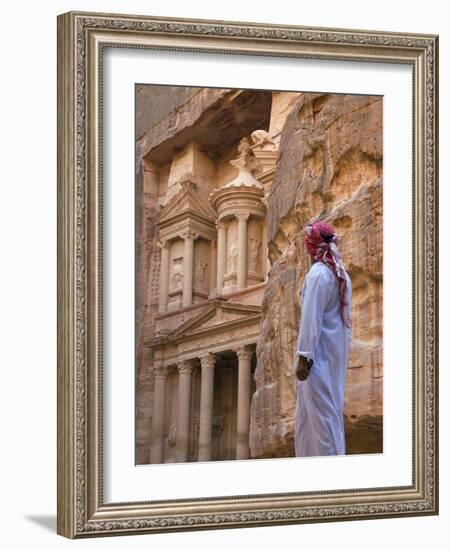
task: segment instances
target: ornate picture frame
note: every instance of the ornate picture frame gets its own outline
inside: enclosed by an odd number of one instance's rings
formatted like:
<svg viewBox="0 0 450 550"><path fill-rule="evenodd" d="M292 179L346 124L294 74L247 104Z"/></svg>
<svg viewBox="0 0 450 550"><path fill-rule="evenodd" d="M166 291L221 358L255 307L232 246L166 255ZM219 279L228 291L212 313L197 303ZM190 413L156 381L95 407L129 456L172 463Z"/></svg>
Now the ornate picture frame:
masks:
<svg viewBox="0 0 450 550"><path fill-rule="evenodd" d="M242 527L438 514L438 172L438 37L433 35L317 28L259 23L71 12L58 16L58 511L57 532L69 538L202 529ZM411 67L413 82L412 129L412 189L413 219L405 237L413 242L412 414L412 481L411 485L268 494L262 486L259 495L153 500L150 488L147 501L105 503L103 496L103 305L103 227L102 223L103 193L102 115L103 53L106 47L192 52L203 54L235 54L349 62L405 64Z"/></svg>

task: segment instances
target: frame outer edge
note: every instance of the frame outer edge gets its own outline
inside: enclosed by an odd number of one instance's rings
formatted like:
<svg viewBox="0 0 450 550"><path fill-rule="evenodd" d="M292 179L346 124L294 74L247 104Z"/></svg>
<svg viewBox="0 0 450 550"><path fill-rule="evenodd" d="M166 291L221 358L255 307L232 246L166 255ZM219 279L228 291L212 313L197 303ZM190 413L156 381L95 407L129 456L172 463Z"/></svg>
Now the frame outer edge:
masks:
<svg viewBox="0 0 450 550"><path fill-rule="evenodd" d="M434 509L435 515L439 515L439 497L440 493L439 460L439 96L440 92L439 87L439 35L433 36L433 52L434 56L433 75L433 89L434 93L433 98L433 153L432 164L434 172L433 188L434 202L433 216L434 224L434 232L433 251L434 255L433 272L433 321L432 334L434 338L434 343L433 347L434 383L433 389L434 395L434 406L433 410L434 426L434 463L433 467L434 481Z"/></svg>
<svg viewBox="0 0 450 550"><path fill-rule="evenodd" d="M72 316L74 311L74 267L73 263L74 247L74 197L75 181L73 169L75 142L74 88L71 81L74 67L74 50L71 46L74 36L73 19L70 13L57 16L57 91L58 95L57 112L58 157L57 164L57 250L58 254L57 263L57 534L74 539L76 527L75 514L75 443L74 406L76 399L74 392L74 321Z"/></svg>
<svg viewBox="0 0 450 550"><path fill-rule="evenodd" d="M425 430L421 436L435 446L421 459L422 465L418 472L424 489L430 491L426 497L421 493L417 502L389 502L318 507L304 513L300 510L250 511L232 513L174 515L152 518L144 516L145 508L139 508L133 518L123 516L123 510L117 507L112 516L96 522L95 514L89 518L97 504L91 495L93 478L89 470L89 459L92 442L87 433L92 427L85 415L92 405L86 398L86 374L90 350L95 352L89 344L90 326L85 299L91 299L87 274L91 259L85 246L96 233L89 233L89 217L93 205L84 200L93 196L86 192L86 156L89 152L89 139L86 135L86 116L85 89L86 35L82 33L88 28L101 29L104 22L94 20L106 14L84 13L89 19L85 20L78 11L58 16L58 514L57 533L69 538L154 532L225 528L275 524L300 523L432 514L437 514L437 369L438 313L436 307L438 286L437 261L437 81L437 36L420 35L404 46L405 32L398 40L396 34L390 35L388 47L398 49L399 55L404 50L429 51L428 63L421 67L423 71L419 96L422 100L419 114L427 121L418 128L425 142L422 146L418 174L426 173L426 185L420 191L428 201L428 209L424 204L420 213L424 222L424 210L429 216L430 229L429 240L423 235L422 251L427 258L426 270L420 269L420 277L430 282L422 288L429 289L427 312L421 322L427 333L425 342L429 354L420 353L424 360L428 357L428 389L436 391L436 399L430 403L425 394L421 395L422 403L420 426ZM147 29L148 22L170 20L172 25L162 33L175 35L187 27L183 20L198 24L188 28L191 35L207 35L214 21L136 16L136 20L128 23L133 34L140 30L158 30L158 26ZM235 29L239 38L263 40L275 25L232 21L224 23L225 27L243 24L242 29ZM385 43L374 31L365 31L364 46L370 46L380 52ZM355 47L359 45L358 32L340 29L338 42L349 43ZM127 16L115 14L109 31L118 32ZM296 26L288 28L283 39L300 40L290 29L301 29ZM322 28L324 42L334 42L335 38ZM423 76L431 80L425 92ZM227 35L220 27L212 34ZM318 33L314 32L301 37L302 41Z"/></svg>

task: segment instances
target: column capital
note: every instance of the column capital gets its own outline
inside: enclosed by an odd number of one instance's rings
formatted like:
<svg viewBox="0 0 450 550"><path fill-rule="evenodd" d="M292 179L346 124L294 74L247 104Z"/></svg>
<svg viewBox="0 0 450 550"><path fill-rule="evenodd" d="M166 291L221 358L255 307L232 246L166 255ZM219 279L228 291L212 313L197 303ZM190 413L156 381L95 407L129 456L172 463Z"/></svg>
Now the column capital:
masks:
<svg viewBox="0 0 450 550"><path fill-rule="evenodd" d="M180 373L186 373L190 374L194 370L195 366L192 359L182 359L177 362L177 366L179 374Z"/></svg>
<svg viewBox="0 0 450 550"><path fill-rule="evenodd" d="M201 356L200 357L201 365L202 369L205 368L214 368L215 366L216 360L216 356L212 353L207 353Z"/></svg>
<svg viewBox="0 0 450 550"><path fill-rule="evenodd" d="M217 230L224 229L225 229L226 225L226 224L225 220L221 219L219 219L215 221L215 226Z"/></svg>
<svg viewBox="0 0 450 550"><path fill-rule="evenodd" d="M184 239L192 239L194 240L199 237L199 233L191 229L186 229L186 230L182 232L180 236Z"/></svg>
<svg viewBox="0 0 450 550"><path fill-rule="evenodd" d="M245 345L235 349L234 350L237 355L239 360L243 359L244 360L249 360L251 359L253 354L253 350L251 346L247 345Z"/></svg>
<svg viewBox="0 0 450 550"><path fill-rule="evenodd" d="M169 239L159 239L157 242L158 247L162 249L164 248L168 248L169 244Z"/></svg>
<svg viewBox="0 0 450 550"><path fill-rule="evenodd" d="M247 221L250 217L250 213L248 212L239 212L235 214L235 216L238 220L243 221Z"/></svg>
<svg viewBox="0 0 450 550"><path fill-rule="evenodd" d="M155 364L154 366L153 364L153 369L154 377L160 379L165 379L168 377L169 373L169 369L165 366L161 364Z"/></svg>

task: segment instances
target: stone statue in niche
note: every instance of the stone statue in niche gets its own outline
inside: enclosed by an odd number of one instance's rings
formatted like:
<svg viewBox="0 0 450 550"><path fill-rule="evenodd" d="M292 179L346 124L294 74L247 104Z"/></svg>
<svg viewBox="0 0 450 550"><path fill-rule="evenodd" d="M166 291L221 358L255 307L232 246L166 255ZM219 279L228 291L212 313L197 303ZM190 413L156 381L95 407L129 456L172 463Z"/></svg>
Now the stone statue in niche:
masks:
<svg viewBox="0 0 450 550"><path fill-rule="evenodd" d="M207 262L205 262L201 260L199 260L196 267L195 278L196 282L198 282L201 286L205 284L206 284L206 276Z"/></svg>
<svg viewBox="0 0 450 550"><path fill-rule="evenodd" d="M168 442L171 447L175 447L176 445L177 426L176 423L174 423L170 426L168 434Z"/></svg>
<svg viewBox="0 0 450 550"><path fill-rule="evenodd" d="M250 271L256 272L258 269L259 252L260 246L260 240L251 238L249 240L249 248L248 267Z"/></svg>
<svg viewBox="0 0 450 550"><path fill-rule="evenodd" d="M237 264L238 246L236 241L235 240L231 242L228 253L228 271L231 272L235 272L237 269Z"/></svg>
<svg viewBox="0 0 450 550"><path fill-rule="evenodd" d="M183 285L183 265L182 258L176 258L173 262L173 270L171 279L171 283L172 287L171 290L175 291L181 289Z"/></svg>

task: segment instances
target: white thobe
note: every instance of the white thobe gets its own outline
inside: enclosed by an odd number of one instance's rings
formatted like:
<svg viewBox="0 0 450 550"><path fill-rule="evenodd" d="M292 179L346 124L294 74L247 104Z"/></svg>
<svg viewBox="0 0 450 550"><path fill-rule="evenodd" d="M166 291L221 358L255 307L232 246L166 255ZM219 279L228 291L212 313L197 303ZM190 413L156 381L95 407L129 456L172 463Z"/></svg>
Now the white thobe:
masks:
<svg viewBox="0 0 450 550"><path fill-rule="evenodd" d="M302 306L297 348L297 354L313 359L313 365L306 380L297 382L297 394L295 418L295 448L296 456L320 456L345 454L345 439L343 417L344 394L349 351L351 342L351 329L347 328L341 318L339 288L337 277L327 265L320 261L313 264L305 278L301 293ZM349 308L351 308L352 287L350 277L345 273L349 287Z"/></svg>

